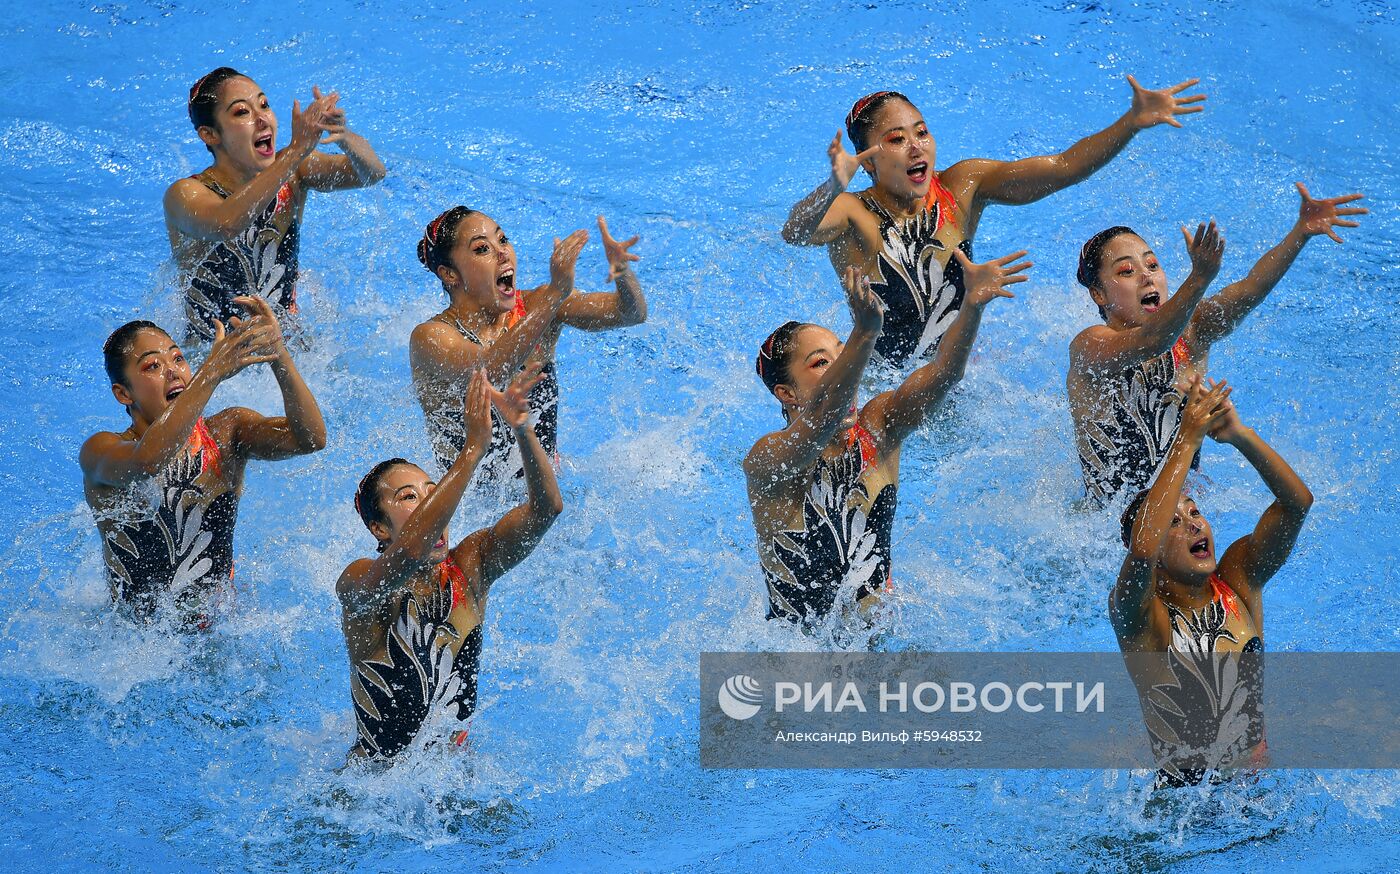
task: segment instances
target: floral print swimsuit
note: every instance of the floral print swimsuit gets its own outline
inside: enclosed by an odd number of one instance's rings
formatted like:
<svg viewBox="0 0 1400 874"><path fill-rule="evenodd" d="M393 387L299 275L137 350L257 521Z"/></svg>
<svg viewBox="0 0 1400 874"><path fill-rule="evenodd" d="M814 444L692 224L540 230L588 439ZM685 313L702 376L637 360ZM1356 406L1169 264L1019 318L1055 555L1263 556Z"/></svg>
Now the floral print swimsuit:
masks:
<svg viewBox="0 0 1400 874"><path fill-rule="evenodd" d="M227 324L229 319L247 314L232 302L238 296L259 296L267 299L278 316L296 312L295 289L298 269L299 227L291 185L287 182L245 229L232 239L216 243L199 261L186 279L186 311L192 335L207 341L214 337L213 321L217 319ZM192 177L226 200L232 194L206 173Z"/></svg>

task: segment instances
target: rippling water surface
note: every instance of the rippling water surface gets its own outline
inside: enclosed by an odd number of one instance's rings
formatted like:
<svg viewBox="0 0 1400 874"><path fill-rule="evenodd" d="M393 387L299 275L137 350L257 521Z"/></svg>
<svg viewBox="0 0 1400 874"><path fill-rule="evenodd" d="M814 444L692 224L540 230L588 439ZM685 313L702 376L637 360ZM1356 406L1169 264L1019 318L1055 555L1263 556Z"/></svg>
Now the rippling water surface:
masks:
<svg viewBox="0 0 1400 874"><path fill-rule="evenodd" d="M766 623L739 459L779 417L750 368L757 342L788 317L849 326L824 254L783 245L777 233L790 204L825 175L825 146L857 95L888 86L910 93L931 123L943 166L965 156L1020 157L1062 149L1127 108L1126 72L1157 86L1200 75L1210 107L1182 130L1152 129L1093 180L1028 208L988 210L976 246L983 258L1025 246L1038 265L1016 300L993 305L956 403L906 450L894 558L902 602L891 645L917 649L1113 650L1104 599L1120 558L1113 520L1070 514L1078 483L1063 392L1068 340L1096 314L1072 275L1079 244L1102 226L1130 223L1155 244L1175 281L1187 271L1176 226L1215 216L1230 240L1222 282L1238 278L1294 221L1296 178L1320 195L1365 190L1372 213L1342 247L1314 241L1268 302L1212 357L1248 418L1296 464L1320 498L1293 559L1268 592L1271 649L1396 649L1400 615L1394 584L1400 367L1396 357L1397 15L1392 2L1254 4L1225 2L618 4L345 3L327 11L255 0L216 10L185 3L45 3L14 12L0 47L0 217L5 228L0 481L12 511L0 562L0 808L8 819L0 865L19 868L421 870L442 865L662 870L1020 869L1377 870L1394 864L1400 789L1393 772L1275 772L1262 782L1150 801L1144 774L1092 772L723 772L697 768L698 652L813 646ZM206 166L182 105L191 81L221 63L247 71L268 91L287 135L292 98L330 87L391 169L373 191L312 197L304 224L302 288L315 345L299 359L332 429L328 449L306 460L250 467L236 543L242 610L216 634L192 639L133 629L112 618L75 456L84 437L124 422L102 378L99 345L114 326L137 316L177 325L159 199L168 182ZM337 772L354 732L333 579L372 546L349 501L359 475L382 456L431 457L407 375L407 333L443 301L412 252L426 220L458 201L488 211L516 240L523 281L544 282L551 239L605 214L618 235L638 233L652 317L644 327L600 335L566 334L559 350L566 513L532 559L494 588L470 755L420 754L381 776ZM1206 509L1225 536L1242 534L1266 499L1239 456L1209 447ZM271 375L258 372L220 388L213 404L279 409ZM604 260L596 242L583 254L582 285L601 287ZM457 531L486 518L488 507L465 507Z"/></svg>

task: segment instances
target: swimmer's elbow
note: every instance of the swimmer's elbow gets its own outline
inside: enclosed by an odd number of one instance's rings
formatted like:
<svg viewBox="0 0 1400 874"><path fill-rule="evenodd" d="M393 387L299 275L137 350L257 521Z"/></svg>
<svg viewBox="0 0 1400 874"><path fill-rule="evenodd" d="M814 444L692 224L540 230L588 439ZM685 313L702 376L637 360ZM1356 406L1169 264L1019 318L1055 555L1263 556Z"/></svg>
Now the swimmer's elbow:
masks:
<svg viewBox="0 0 1400 874"><path fill-rule="evenodd" d="M1305 517L1311 509L1315 500L1314 495L1308 487L1300 481L1298 493L1293 498L1291 502L1292 508L1299 517Z"/></svg>
<svg viewBox="0 0 1400 874"><path fill-rule="evenodd" d="M548 528L562 513L564 508L562 496L557 487L546 491L542 494L531 496L527 503L528 512L533 518Z"/></svg>

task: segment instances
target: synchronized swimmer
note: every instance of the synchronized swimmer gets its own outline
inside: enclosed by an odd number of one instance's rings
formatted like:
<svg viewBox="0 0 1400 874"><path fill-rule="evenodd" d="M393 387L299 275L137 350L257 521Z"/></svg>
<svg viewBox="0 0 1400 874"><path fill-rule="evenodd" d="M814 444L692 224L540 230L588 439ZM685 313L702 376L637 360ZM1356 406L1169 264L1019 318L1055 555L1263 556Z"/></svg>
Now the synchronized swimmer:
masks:
<svg viewBox="0 0 1400 874"><path fill-rule="evenodd" d="M1271 292L1312 237L1325 234L1339 244L1343 242L1334 228L1359 226L1348 217L1367 213L1365 208L1344 206L1361 198L1361 193L1315 201L1302 183L1296 183L1301 198L1298 219L1283 240L1259 259L1247 276L1203 300L1204 292L1219 271L1224 245L1213 222L1198 227L1194 237L1182 227L1193 269L1175 295L1168 295L1166 278L1155 252L1131 228L1116 225L1094 235L1082 247L1077 274L1079 282L1087 288L1105 323L1085 328L1072 342L1067 388L1085 489L1091 500L1102 506L1124 491L1144 488L1151 482L1177 434L1179 412L1189 380L1204 374L1211 346L1231 333Z"/></svg>
<svg viewBox="0 0 1400 874"><path fill-rule="evenodd" d="M972 244L984 210L990 204L1026 205L1088 178L1118 154L1139 131L1162 124L1180 127L1177 116L1201 112L1205 95L1178 96L1199 82L1195 78L1158 92L1144 89L1129 75L1132 97L1130 109L1109 127L1079 141L1061 154L1006 161L967 158L941 171L935 170L936 144L924 117L907 97L895 91L878 91L855 102L846 119L846 132L857 154L844 151L839 131L828 147L831 176L794 206L781 234L792 245L824 245L838 278L853 265L867 276L886 309L885 327L873 350L876 362L895 369L934 353L942 336L953 325L967 290L960 261L951 256L955 250L972 259ZM870 175L872 186L857 194L845 191L861 167Z"/></svg>
<svg viewBox="0 0 1400 874"><path fill-rule="evenodd" d="M233 298L253 295L270 301L281 319L295 314L301 217L308 190L329 191L373 185L384 178L386 169L366 140L349 129L336 92L323 96L317 88L305 111L293 101L291 144L277 152L278 120L265 94L255 82L230 67L220 67L205 75L191 88L187 107L190 120L215 162L202 172L171 184L164 197L165 218L173 257L180 273L190 337L206 342L212 339L214 320L227 321L239 313ZM337 144L344 154L336 156L315 151L319 145Z"/></svg>
<svg viewBox="0 0 1400 874"><path fill-rule="evenodd" d="M99 432L84 443L80 455L86 499L96 518L114 602L143 620L153 617L161 605L168 605L179 623L205 629L232 595L234 528L247 460L277 460L320 450L326 443L326 429L319 407L292 361L274 311L263 298L241 297L234 299L252 318L230 320L231 333L216 319L210 352L197 372L193 372L182 351L164 330L149 321L131 321L114 331L102 348L113 397L125 407L131 423L123 432ZM243 407L231 407L206 417L204 411L216 387L248 367L269 363L281 390L286 416L270 418Z"/></svg>
<svg viewBox="0 0 1400 874"><path fill-rule="evenodd" d="M516 287L517 258L513 244L495 221L481 212L458 205L431 221L418 245L419 262L437 277L448 297L448 307L413 330L408 347L413 379L439 468L446 471L463 446L464 426L454 402L474 370L483 367L492 383L504 383L531 361L540 364L542 377L528 396L533 430L549 456L557 453L559 387L554 360L557 341L563 326L597 332L640 324L647 318L646 301L631 263L640 259L629 250L639 239L613 240L602 216L597 221L609 268L608 281L616 283L616 293L574 294L575 263L589 236L581 229L555 242L548 283L526 292ZM492 440L484 464L483 480L522 475L522 460L512 431L498 416L493 416Z"/></svg>
<svg viewBox="0 0 1400 874"><path fill-rule="evenodd" d="M831 176L794 206L781 233L789 244L826 246L854 321L845 343L827 328L794 320L771 332L758 351L756 373L781 406L784 425L756 441L743 463L770 619L780 618L811 634L835 624L837 641L877 626L882 596L892 590L892 547L902 446L965 374L985 307L1027 277L1026 251L975 264L971 245L988 204L1028 204L1084 180L1111 161L1141 131L1202 111L1205 94L1184 95L1198 80L1150 91L1129 76L1132 105L1115 123L1057 154L1012 161L965 159L938 171L934 140L920 111L898 91L878 91L857 101L846 118L847 152L838 133L828 148ZM80 454L86 498L99 530L114 604L140 622L167 615L181 628L208 630L233 594L233 533L246 463L316 452L327 444L326 425L283 337L295 320L300 223L307 193L375 185L387 172L367 140L350 130L336 92L293 103L290 143L277 150L278 119L255 81L222 66L190 88L187 112L214 163L168 188L164 204L172 255L180 274L190 340L209 345L197 372L168 333L147 320L121 325L103 347L111 393L129 414L130 428L89 437ZM574 271L590 236L582 229L555 240L547 283L519 288L515 248L498 222L480 210L456 205L427 224L416 255L445 292L448 304L407 338L412 377L441 479L399 456L377 463L361 480L353 503L379 554L350 562L337 581L357 732L351 759L390 760L418 744L463 743L476 702L489 587L532 553L565 506L556 477L560 409L555 347L563 328L605 331L644 323L648 304L633 266L638 238L615 240L602 216L596 220L613 292L578 293ZM1109 618L1124 655L1171 652L1183 659L1262 649L1262 588L1287 560L1313 499L1288 464L1239 418L1225 385L1205 380L1209 351L1265 299L1312 237L1357 226L1359 194L1314 200L1300 182L1299 219L1245 277L1206 299L1226 248L1213 220L1183 233L1192 271L1174 295L1148 242L1125 225L1114 225L1083 244L1077 274L1104 319L1072 340L1067 390L1086 493L1100 507L1137 490L1121 519L1126 556L1109 601ZM1276 497L1251 534L1238 540L1216 562L1214 535L1185 488L1206 436L1239 450ZM215 387L258 364L269 364L283 396L284 416L270 417L237 406L204 416ZM473 481L524 490L524 499L492 524L452 544L447 525ZM1209 769L1264 761L1262 728L1215 763L1159 751L1161 786L1199 782ZM1129 663L1155 745L1165 712L1155 696L1169 678ZM858 404L858 388L872 363L884 367L897 386ZM860 168L872 182L863 192L846 191Z"/></svg>

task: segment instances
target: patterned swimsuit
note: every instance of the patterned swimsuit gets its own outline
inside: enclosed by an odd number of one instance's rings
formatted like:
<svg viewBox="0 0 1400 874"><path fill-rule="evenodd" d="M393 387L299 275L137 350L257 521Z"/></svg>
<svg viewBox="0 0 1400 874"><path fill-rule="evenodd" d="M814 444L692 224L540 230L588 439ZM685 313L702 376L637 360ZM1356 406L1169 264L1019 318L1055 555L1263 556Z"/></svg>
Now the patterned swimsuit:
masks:
<svg viewBox="0 0 1400 874"><path fill-rule="evenodd" d="M834 460L819 459L813 472L811 485L803 500L801 529L779 531L770 542L776 566L763 568L769 599L768 619L781 618L794 622L815 623L824 618L836 605L837 594L851 590L853 602L888 588L891 569L892 530L897 501L897 486L888 482L872 499L861 476L875 462L875 443L868 431L859 424L849 431L846 450Z"/></svg>
<svg viewBox="0 0 1400 874"><path fill-rule="evenodd" d="M467 635L454 655L451 644L461 636L449 620L453 608L468 596L465 575L450 557L438 566L438 585L433 593L422 599L405 592L387 636L384 660L366 660L354 668L355 684L363 695L353 695L358 737L355 751L374 757L393 758L412 742L435 707L448 707L457 720L464 723L475 710L483 628L479 622ZM460 745L467 739L465 727L450 734L453 742Z"/></svg>
<svg viewBox="0 0 1400 874"><path fill-rule="evenodd" d="M554 361L550 361L541 369L542 378L530 391L527 401L535 434L546 454L553 458L556 453L557 441L559 388ZM445 472L453 463L465 444L466 435L461 407L459 403L424 412L429 437L439 468ZM517 478L524 476L523 462L514 432L492 407L492 441L479 466L481 482L505 476ZM455 318L451 323L463 338L484 347L477 335ZM523 299L518 301L512 325L525 313Z"/></svg>
<svg viewBox="0 0 1400 874"><path fill-rule="evenodd" d="M1227 626L1228 618L1241 616L1238 596L1224 579L1213 573L1209 579L1213 599L1202 610L1183 610L1167 604L1173 634L1167 658L1175 683L1156 683L1146 698L1160 728L1149 728L1149 737L1156 761L1162 764L1155 781L1156 788L1197 785L1210 773L1262 750L1264 739L1262 712L1262 663L1256 658L1238 659L1235 652L1222 659L1219 642L1239 642ZM1264 651L1262 639L1256 634L1238 652L1255 655Z"/></svg>
<svg viewBox="0 0 1400 874"><path fill-rule="evenodd" d="M923 209L911 218L899 221L867 191L856 195L878 219L882 248L877 257L879 277L871 276L871 288L886 306L882 335L876 340L875 357L889 367L902 368L908 360L931 355L961 309L965 293L962 266L948 253L946 265L940 263L938 255L946 252L946 245L934 235L948 222L957 223L955 199L935 178ZM968 258L972 256L971 242L965 239L957 245Z"/></svg>
<svg viewBox="0 0 1400 874"><path fill-rule="evenodd" d="M197 421L186 446L154 479L129 490L129 503L134 509L124 517L114 517L101 526L107 567L115 598L140 619L151 619L162 598L173 598L176 604L194 609L213 585L233 578L233 538L239 494L233 488L206 502L206 485L199 480L204 473L218 474L223 458L202 417Z"/></svg>
<svg viewBox="0 0 1400 874"><path fill-rule="evenodd" d="M1106 409L1094 417L1076 423L1076 439L1085 487L1091 499L1104 506L1125 488L1135 492L1148 486L1155 477L1178 432L1183 394L1177 386L1189 361L1189 351L1184 336L1168 352L1123 370L1112 379L1106 378L1109 403ZM1198 454L1193 466L1200 464Z"/></svg>
<svg viewBox="0 0 1400 874"><path fill-rule="evenodd" d="M217 242L188 275L186 282L186 314L193 334L206 341L214 337L213 320L218 319L227 325L230 318L247 316L245 312L231 301L238 296L260 296L268 300L279 317L296 312L295 289L298 269L299 225L296 215L283 212L295 209L291 185L287 182L242 232L230 240ZM192 177L226 200L232 194L206 173Z"/></svg>

